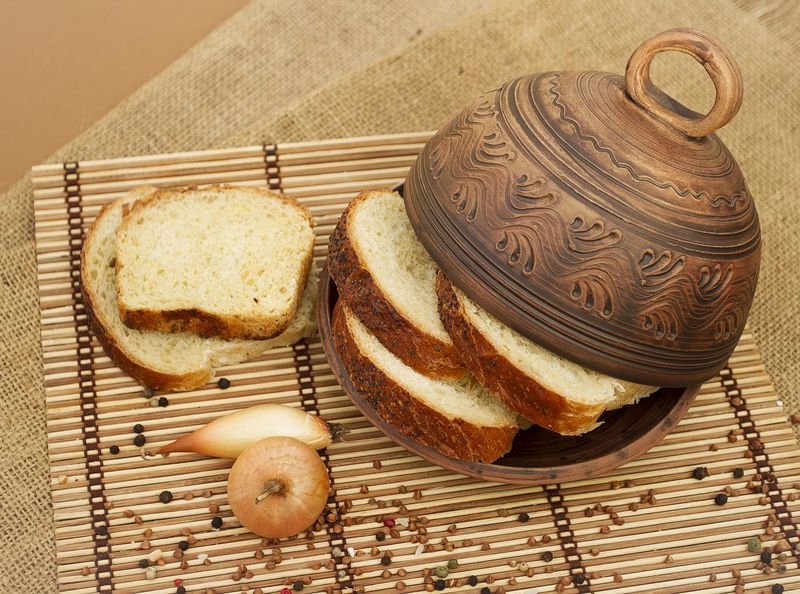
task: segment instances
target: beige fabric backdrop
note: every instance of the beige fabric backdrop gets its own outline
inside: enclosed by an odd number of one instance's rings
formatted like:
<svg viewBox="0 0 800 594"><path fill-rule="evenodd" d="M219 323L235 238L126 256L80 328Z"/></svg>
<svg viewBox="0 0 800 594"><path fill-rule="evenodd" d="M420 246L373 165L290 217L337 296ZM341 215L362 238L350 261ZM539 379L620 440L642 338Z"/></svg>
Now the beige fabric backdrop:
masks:
<svg viewBox="0 0 800 594"><path fill-rule="evenodd" d="M252 143L431 129L443 123L469 98L515 75L541 70L594 68L622 73L629 53L646 37L671 26L695 26L718 36L741 62L746 87L743 109L721 135L741 163L760 210L765 242L762 274L752 324L780 393L795 411L800 409L794 372L800 351L800 331L793 318L800 312L800 268L794 239L800 232L800 203L794 194L799 182L800 73L788 63L799 44L796 3L741 0L650 2L607 0L588 2L497 2L487 6L463 2L435 3L407 0L364 11L364 6L340 3L325 9L314 3L286 10L290 2L260 2L249 6L112 113L54 156L53 160L93 158ZM37 592L53 590L55 576L46 459L29 182L24 179L3 199L0 220L4 232L0 257L0 364L4 373L0 437L3 459L0 537L4 542L0 591ZM704 78L682 60L667 55L655 65L655 81L691 105L702 105L709 97Z"/></svg>

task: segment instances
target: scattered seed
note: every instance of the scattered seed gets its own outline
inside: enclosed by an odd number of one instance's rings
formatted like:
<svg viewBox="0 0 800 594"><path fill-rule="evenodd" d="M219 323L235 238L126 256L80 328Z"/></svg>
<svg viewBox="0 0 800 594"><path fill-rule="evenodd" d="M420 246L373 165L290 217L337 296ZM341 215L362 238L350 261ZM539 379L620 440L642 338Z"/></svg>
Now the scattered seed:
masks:
<svg viewBox="0 0 800 594"><path fill-rule="evenodd" d="M474 575L469 575L467 579L467 583L469 586L474 587L478 584L478 578Z"/></svg>
<svg viewBox="0 0 800 594"><path fill-rule="evenodd" d="M223 523L222 517L216 516L211 520L211 525L213 529L218 530L222 527Z"/></svg>
<svg viewBox="0 0 800 594"><path fill-rule="evenodd" d="M381 563L382 565L387 566L391 564L391 559L388 555L384 555L381 559Z"/></svg>
<svg viewBox="0 0 800 594"><path fill-rule="evenodd" d="M230 380L227 378L223 377L218 380L217 384L219 389L224 390L229 388L231 384Z"/></svg>
<svg viewBox="0 0 800 594"><path fill-rule="evenodd" d="M749 539L747 546L748 550L753 553L760 552L762 547L761 542L757 537Z"/></svg>
<svg viewBox="0 0 800 594"><path fill-rule="evenodd" d="M575 584L579 586L585 582L585 575L583 574L578 574L574 576L573 580Z"/></svg>
<svg viewBox="0 0 800 594"><path fill-rule="evenodd" d="M149 387L144 387L143 389L143 393L145 397L149 398L155 395L155 390Z"/></svg>
<svg viewBox="0 0 800 594"><path fill-rule="evenodd" d="M390 528L394 527L396 523L395 519L391 518L385 518L383 521L383 525L386 527Z"/></svg>
<svg viewBox="0 0 800 594"><path fill-rule="evenodd" d="M698 466L693 470L692 475L696 480L701 480L709 476L709 472L707 467L702 467Z"/></svg>
<svg viewBox="0 0 800 594"><path fill-rule="evenodd" d="M541 559L546 562L548 563L552 561L554 557L553 553L550 551L544 551L541 555Z"/></svg>
<svg viewBox="0 0 800 594"><path fill-rule="evenodd" d="M520 522L525 523L529 521L531 517L526 513L524 512L519 514L518 519Z"/></svg>
<svg viewBox="0 0 800 594"><path fill-rule="evenodd" d="M770 564L772 560L772 556L770 552L766 550L765 550L760 553L760 557L759 557L761 562L766 564Z"/></svg>
<svg viewBox="0 0 800 594"><path fill-rule="evenodd" d="M133 438L133 443L136 447L140 447L144 446L146 442L146 437L142 434L138 434Z"/></svg>
<svg viewBox="0 0 800 594"><path fill-rule="evenodd" d="M434 571L437 577L442 578L446 578L449 573L449 569L445 566L437 566Z"/></svg>
<svg viewBox="0 0 800 594"><path fill-rule="evenodd" d="M728 500L728 496L724 493L720 493L715 496L714 500L715 504L721 506L726 504Z"/></svg>
<svg viewBox="0 0 800 594"><path fill-rule="evenodd" d="M167 407L169 404L169 400L165 397L161 396L158 400L158 406L163 407Z"/></svg>
<svg viewBox="0 0 800 594"><path fill-rule="evenodd" d="M119 446L117 445L111 445L109 448L109 450L110 454L115 455L119 454L120 450Z"/></svg>
<svg viewBox="0 0 800 594"><path fill-rule="evenodd" d="M187 540L183 540L178 543L178 546L181 551L185 551L189 548L189 544Z"/></svg>
<svg viewBox="0 0 800 594"><path fill-rule="evenodd" d="M440 591L444 590L446 586L446 582L442 579L438 579L434 582L434 586L435 590Z"/></svg>
<svg viewBox="0 0 800 594"><path fill-rule="evenodd" d="M141 569L146 569L149 565L149 561L145 558L139 560L138 565Z"/></svg>
<svg viewBox="0 0 800 594"><path fill-rule="evenodd" d="M774 584L771 586L771 590L772 594L783 594L784 590L784 587L780 584ZM795 423L796 424L800 424L800 423ZM793 417L795 416L797 415L793 415ZM794 419L793 422L794 423Z"/></svg>
<svg viewBox="0 0 800 594"><path fill-rule="evenodd" d="M450 570L454 570L458 568L459 564L457 560L455 559L450 559L447 564L447 568Z"/></svg>
<svg viewBox="0 0 800 594"><path fill-rule="evenodd" d="M173 494L168 490L163 490L159 495L159 499L162 503L166 504L171 502L173 499Z"/></svg>
<svg viewBox="0 0 800 594"><path fill-rule="evenodd" d="M491 594L491 589L488 587L484 587L480 590L480 594Z"/></svg>
<svg viewBox="0 0 800 594"><path fill-rule="evenodd" d="M303 581L299 580L298 580L293 583L293 589L296 591L302 591L304 587L304 585Z"/></svg>
<svg viewBox="0 0 800 594"><path fill-rule="evenodd" d="M157 571L156 567L152 566L147 568L145 575L147 580L154 580L156 576Z"/></svg>

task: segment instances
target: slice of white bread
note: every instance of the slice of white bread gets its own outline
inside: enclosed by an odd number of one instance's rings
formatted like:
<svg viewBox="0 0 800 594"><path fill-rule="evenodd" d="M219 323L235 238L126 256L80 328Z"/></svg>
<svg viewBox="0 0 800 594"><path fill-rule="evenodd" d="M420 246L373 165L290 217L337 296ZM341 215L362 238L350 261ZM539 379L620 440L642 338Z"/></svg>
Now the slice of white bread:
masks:
<svg viewBox="0 0 800 594"><path fill-rule="evenodd" d="M225 338L266 339L279 335L287 328L299 303L311 263L314 241L311 216L307 209L291 198L262 189L227 186L216 186L205 189L169 189L156 192L136 202L118 229L116 246L117 300L123 322L133 328L173 332L186 331L201 335Z"/></svg>
<svg viewBox="0 0 800 594"><path fill-rule="evenodd" d="M340 298L334 309L332 327L334 345L343 362L349 376L359 393L376 411L381 418L405 435L446 455L468 460L491 462L508 452L518 429L516 415L490 394L470 375L457 380L433 379L414 370L393 354L347 308Z"/></svg>
<svg viewBox="0 0 800 594"><path fill-rule="evenodd" d="M481 383L518 414L538 425L565 435L579 435L597 427L599 416L605 411L633 403L654 392L657 388L620 380L583 367L541 347L500 322L472 301L449 281L441 271L437 275L436 287L441 318L468 366Z"/></svg>
<svg viewBox="0 0 800 594"><path fill-rule="evenodd" d="M288 328L280 336L264 341L235 340L229 341L217 338L204 338L188 333L167 333L129 328L122 323L116 301L115 272L115 233L123 218L123 211L136 201L156 191L155 187L138 187L103 208L85 238L82 251L81 272L83 299L93 331L109 356L118 366L143 385L153 388L174 391L193 389L207 383L214 375L214 367L235 363L254 357L273 347L287 346L316 333L316 267L312 269L299 307Z"/></svg>
<svg viewBox="0 0 800 594"><path fill-rule="evenodd" d="M340 296L355 315L387 348L404 362L418 371L434 378L458 378L465 375L466 369L439 318L434 283L437 268L414 233L406 213L402 196L388 189L360 193L343 213L331 238L328 251L328 269Z"/></svg>

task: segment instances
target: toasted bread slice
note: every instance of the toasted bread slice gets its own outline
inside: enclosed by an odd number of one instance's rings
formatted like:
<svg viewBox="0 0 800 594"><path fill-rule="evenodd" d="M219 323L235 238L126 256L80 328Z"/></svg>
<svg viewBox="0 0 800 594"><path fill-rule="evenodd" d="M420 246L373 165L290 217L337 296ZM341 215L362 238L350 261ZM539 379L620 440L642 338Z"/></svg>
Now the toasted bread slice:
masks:
<svg viewBox="0 0 800 594"><path fill-rule="evenodd" d="M466 375L466 369L438 315L434 283L436 266L416 237L406 214L403 198L395 192L381 190L362 193L353 200L342 215L330 240L328 255L328 269L341 298L365 326L393 353L409 366L433 378L458 378Z"/></svg>
<svg viewBox="0 0 800 594"><path fill-rule="evenodd" d="M117 300L123 322L133 328L175 332L183 331L229 339L267 339L279 335L287 328L297 309L311 263L314 240L311 217L307 209L294 200L277 193L255 188L216 186L206 189L188 189L160 190L136 202L118 229L116 246Z"/></svg>
<svg viewBox="0 0 800 594"><path fill-rule="evenodd" d="M347 308L343 300L338 300L333 313L332 332L335 347L345 365L348 375L359 392L385 421L409 437L446 455L468 460L492 462L509 450L518 428L516 416L498 400L487 392L470 375L457 380L433 379L414 370L387 349Z"/></svg>
<svg viewBox="0 0 800 594"><path fill-rule="evenodd" d="M116 301L115 272L115 233L122 220L124 210L131 207L135 201L156 191L155 187L138 187L104 207L84 239L81 262L81 272L83 299L93 331L109 356L118 366L143 385L153 388L173 391L188 390L202 385L214 377L214 367L231 364L254 357L273 347L290 345L316 332L316 268L309 277L298 311L287 329L279 336L266 341L224 340L216 338L204 338L188 333L165 333L154 331L131 329L122 323Z"/></svg>
<svg viewBox="0 0 800 594"><path fill-rule="evenodd" d="M516 413L538 425L565 435L579 435L596 427L599 417L604 411L635 402L653 392L656 388L616 379L581 366L539 346L500 322L473 302L449 281L441 271L437 275L436 285L441 319L470 369L479 381Z"/></svg>

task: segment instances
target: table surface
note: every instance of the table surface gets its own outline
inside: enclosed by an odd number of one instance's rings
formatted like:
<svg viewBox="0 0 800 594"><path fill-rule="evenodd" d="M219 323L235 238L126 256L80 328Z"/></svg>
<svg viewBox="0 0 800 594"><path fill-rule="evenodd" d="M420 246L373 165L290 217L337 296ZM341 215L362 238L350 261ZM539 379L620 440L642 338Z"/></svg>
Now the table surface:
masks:
<svg viewBox="0 0 800 594"><path fill-rule="evenodd" d="M0 117L4 123L0 150L0 191L25 174L31 166L40 162L164 68L242 6L247 0L170 0L126 0L110 3L100 0L72 0L68 2L32 0L26 2L6 3L0 23L0 78L3 82L3 92L0 96Z"/></svg>

